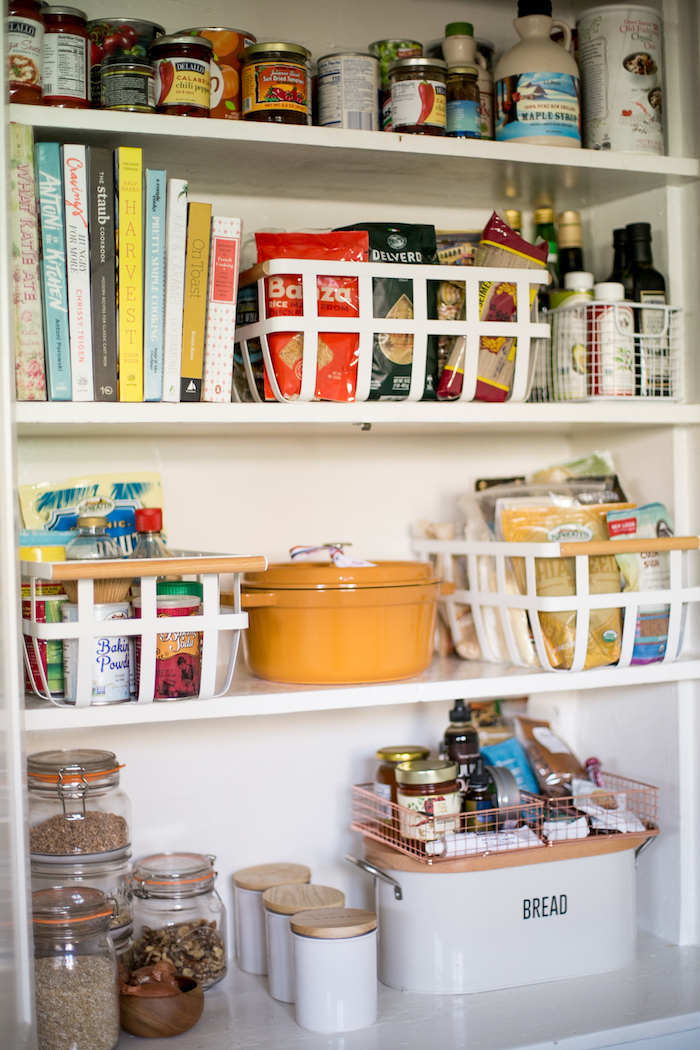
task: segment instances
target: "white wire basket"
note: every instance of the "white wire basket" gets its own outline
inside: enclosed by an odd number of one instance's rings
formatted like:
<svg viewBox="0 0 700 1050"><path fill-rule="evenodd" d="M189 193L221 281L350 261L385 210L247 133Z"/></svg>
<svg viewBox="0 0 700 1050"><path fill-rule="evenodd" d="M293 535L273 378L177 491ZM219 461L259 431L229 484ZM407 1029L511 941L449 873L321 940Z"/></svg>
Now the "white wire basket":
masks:
<svg viewBox="0 0 700 1050"><path fill-rule="evenodd" d="M22 603L29 616L23 618L25 668L34 694L56 706L85 707L101 702L92 695L96 646L99 639L128 637L140 639L140 671L130 700L146 705L155 699L157 643L160 637L184 632L200 634L201 661L200 686L197 698L203 700L225 695L230 688L238 651L241 631L248 626L248 614L242 611L240 597L240 573L263 570L268 566L264 557L205 554L177 550L173 559L74 561L47 563L20 561L20 574L29 581L29 593ZM186 617L157 615L157 578L165 572L171 577L185 577L199 581L202 586L201 613ZM53 640L62 642L77 640L75 701L69 700L50 688L40 643ZM41 623L37 605L44 600L37 583L41 581L63 581L64 588L74 587L77 599L77 622ZM140 584L141 617L135 619L95 619L95 605L105 601L114 602L116 597L98 593L111 588L115 593L121 581L125 597L132 579ZM220 607L220 574L232 574L233 582L233 609ZM230 637L224 680L218 692L216 687L221 635Z"/></svg>
<svg viewBox="0 0 700 1050"><path fill-rule="evenodd" d="M530 304L535 290L550 280L546 270L491 268L365 263L325 262L287 258L263 262L241 276L242 287L257 280L260 321L237 328L237 337L252 400L265 400L255 380L249 343L260 343L268 382L276 401L297 400L303 402L315 400L319 333L351 333L359 336L355 401L370 400L374 334L413 335L410 385L404 400L417 401L424 396L429 336L465 337L466 347L462 388L459 401L475 400L479 370L480 339L504 338L517 341L512 377L508 385L507 400L522 402L528 399L538 343L549 339L549 325L539 321ZM299 397L290 398L283 393L276 377L268 341L269 334L296 332L304 334ZM356 277L358 290L358 316L337 318L319 315L317 281L320 276ZM412 282L412 320L374 317L373 282L381 277ZM267 317L265 278L291 274L302 275L303 315ZM428 282L446 282L465 286L465 320L434 320L428 316L430 299ZM514 286L518 308L512 320L488 321L480 320L480 293L485 285L497 283Z"/></svg>
<svg viewBox="0 0 700 1050"><path fill-rule="evenodd" d="M543 346L537 362L530 400L536 402L634 399L676 401L683 398L681 309L665 305L591 300L586 303L564 305L546 314L551 323L551 342Z"/></svg>
<svg viewBox="0 0 700 1050"><path fill-rule="evenodd" d="M672 663L680 657L687 606L700 600L700 587L685 586L685 553L700 548L700 538L693 536L563 543L483 542L419 539L411 540L412 551L421 557L442 556L442 575L447 582L467 582L441 598L455 647L461 640L459 613L465 605L470 607L482 659L495 663L507 662L519 666L534 666L526 657L522 631L528 630L535 655L535 666L562 674L585 670L588 652L591 612L599 610L621 610L621 632L614 642L619 648L619 658L608 666L627 667L632 663L639 610L664 608L664 653L656 662ZM628 592L589 593L589 559L650 551L668 552L670 586L665 589ZM575 612L575 638L567 667L556 664L546 643L541 614ZM575 593L552 597L541 596L537 590L537 560L575 559ZM526 581L521 594L514 583L513 558L521 562L517 578Z"/></svg>

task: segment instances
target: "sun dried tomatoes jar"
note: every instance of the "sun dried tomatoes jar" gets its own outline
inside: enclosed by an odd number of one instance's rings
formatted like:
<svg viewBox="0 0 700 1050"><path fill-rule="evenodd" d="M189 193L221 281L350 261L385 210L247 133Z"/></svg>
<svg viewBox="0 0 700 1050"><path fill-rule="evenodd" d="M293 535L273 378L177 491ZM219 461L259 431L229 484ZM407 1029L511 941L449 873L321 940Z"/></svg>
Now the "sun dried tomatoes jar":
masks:
<svg viewBox="0 0 700 1050"><path fill-rule="evenodd" d="M43 47L44 55L43 88L44 103L52 107L85 109L90 107L88 80L88 42L87 17L85 13L72 7L53 6L45 8L43 13L45 30Z"/></svg>
<svg viewBox="0 0 700 1050"><path fill-rule="evenodd" d="M9 99L10 103L35 104L42 104L43 54L44 24L42 12L43 4L38 0L9 0L7 16L5 20L7 65L9 85Z"/></svg>
<svg viewBox="0 0 700 1050"><path fill-rule="evenodd" d="M304 46L291 43L266 43L253 45L245 49L242 64L242 90L243 116L244 120L302 125L311 123L310 52Z"/></svg>
<svg viewBox="0 0 700 1050"><path fill-rule="evenodd" d="M394 132L440 136L446 135L446 87L447 63L441 60L418 57L410 57L397 60L390 65L392 126Z"/></svg>
<svg viewBox="0 0 700 1050"><path fill-rule="evenodd" d="M173 34L159 38L150 46L149 53L154 64L155 80L156 112L161 114L209 118L210 114L210 71L214 45L208 39L187 34Z"/></svg>

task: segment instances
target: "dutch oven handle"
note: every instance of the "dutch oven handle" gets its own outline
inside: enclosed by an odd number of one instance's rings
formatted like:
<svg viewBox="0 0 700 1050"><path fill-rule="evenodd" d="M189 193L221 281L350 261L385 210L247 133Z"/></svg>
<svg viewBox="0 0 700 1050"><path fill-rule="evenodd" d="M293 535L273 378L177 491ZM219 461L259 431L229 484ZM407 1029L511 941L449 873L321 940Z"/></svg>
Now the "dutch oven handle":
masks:
<svg viewBox="0 0 700 1050"><path fill-rule="evenodd" d="M277 596L275 592L241 592L241 607L244 609L255 608L276 605ZM222 605L234 606L234 592L221 592L220 601Z"/></svg>
<svg viewBox="0 0 700 1050"><path fill-rule="evenodd" d="M384 871L367 861L349 854L345 854L345 859L371 875L393 886L395 899L402 900L403 898L401 887L398 882Z"/></svg>

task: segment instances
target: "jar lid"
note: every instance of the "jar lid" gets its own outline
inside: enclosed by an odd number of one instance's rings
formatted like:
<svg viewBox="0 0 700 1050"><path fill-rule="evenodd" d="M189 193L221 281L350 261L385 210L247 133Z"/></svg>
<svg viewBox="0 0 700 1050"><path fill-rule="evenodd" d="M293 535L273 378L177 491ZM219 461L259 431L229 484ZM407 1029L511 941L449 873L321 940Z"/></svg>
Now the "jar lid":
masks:
<svg viewBox="0 0 700 1050"><path fill-rule="evenodd" d="M263 893L263 903L268 910L275 913L289 915L294 915L301 911L330 908L343 908L345 903L345 896L342 891L326 886L311 884L284 884L270 888Z"/></svg>
<svg viewBox="0 0 700 1050"><path fill-rule="evenodd" d="M88 516L79 516L76 523L78 528L87 527L107 527L108 523L107 517L95 515Z"/></svg>
<svg viewBox="0 0 700 1050"><path fill-rule="evenodd" d="M27 775L38 782L55 783L62 781L96 780L110 774L118 773L124 766L119 764L114 753L107 751L87 749L74 749L70 750L57 750L35 753L27 757Z"/></svg>
<svg viewBox="0 0 700 1050"><path fill-rule="evenodd" d="M244 889L263 892L275 886L287 884L301 884L310 882L311 874L310 869L305 865L290 863L269 863L242 869L232 875L235 886Z"/></svg>
<svg viewBox="0 0 700 1050"><path fill-rule="evenodd" d="M33 891L32 898L33 922L38 925L55 926L95 920L101 918L108 920L113 916L113 906L101 891L90 887L62 887Z"/></svg>
<svg viewBox="0 0 700 1050"><path fill-rule="evenodd" d="M65 15L75 17L87 22L87 14L81 10L70 7L58 6L51 5L45 9L43 13L44 17L55 15Z"/></svg>
<svg viewBox="0 0 700 1050"><path fill-rule="evenodd" d="M147 894L157 895L162 892L194 893L203 888L205 883L214 879L216 874L213 867L215 856L193 853L165 852L144 857L135 862L132 876L133 880Z"/></svg>
<svg viewBox="0 0 700 1050"><path fill-rule="evenodd" d="M479 71L477 67L471 66L450 66L448 71L449 75L458 74L465 74L477 76L479 75Z"/></svg>
<svg viewBox="0 0 700 1050"><path fill-rule="evenodd" d="M418 759L428 759L430 752L430 748L419 745L397 745L380 748L376 752L377 759L392 762L400 763Z"/></svg>
<svg viewBox="0 0 700 1050"><path fill-rule="evenodd" d="M446 37L462 35L463 36L473 36L473 25L467 22L453 22L445 26L445 35Z"/></svg>
<svg viewBox="0 0 700 1050"><path fill-rule="evenodd" d="M371 588L395 586L413 586L423 584L433 584L439 581L430 564L413 561L386 561L370 566L339 568L333 562L283 563L271 564L266 571L244 574L243 585L248 588L313 590Z"/></svg>
<svg viewBox="0 0 700 1050"><path fill-rule="evenodd" d="M301 912L294 915L290 922L292 931L304 936L322 939L344 939L359 936L377 928L377 917L375 913L363 909L341 908L321 908Z"/></svg>
<svg viewBox="0 0 700 1050"><path fill-rule="evenodd" d="M258 43L248 46L244 51L243 56L244 60L251 57L264 55L269 52L280 52L295 55L308 60L312 54L307 48L302 45L292 43L272 42L266 42L264 43Z"/></svg>
<svg viewBox="0 0 700 1050"><path fill-rule="evenodd" d="M395 60L389 66L388 71L390 75L395 72L406 71L413 71L418 72L425 71L429 69L435 69L441 72L447 72L448 68L448 64L443 60L435 58L430 58L415 56Z"/></svg>
<svg viewBox="0 0 700 1050"><path fill-rule="evenodd" d="M190 34L185 34L179 32L174 34L166 35L158 37L149 47L151 51L160 47L180 44L194 46L200 46L211 52L214 50L212 42L206 38L202 37L194 37Z"/></svg>
<svg viewBox="0 0 700 1050"><path fill-rule="evenodd" d="M427 784L448 782L454 780L458 774L457 765L447 760L412 760L398 765L396 769L396 778L398 783L411 784Z"/></svg>
<svg viewBox="0 0 700 1050"><path fill-rule="evenodd" d="M84 855L50 855L46 854L38 855L30 853L30 870L33 875L65 876L70 878L87 877L98 877L102 874L110 874L118 872L120 868L128 868L132 854L130 847L126 846L109 852L108 858L101 854L97 855L88 855L89 859Z"/></svg>
<svg viewBox="0 0 700 1050"><path fill-rule="evenodd" d="M157 596L193 596L203 600L203 584L197 581L165 581L157 583Z"/></svg>

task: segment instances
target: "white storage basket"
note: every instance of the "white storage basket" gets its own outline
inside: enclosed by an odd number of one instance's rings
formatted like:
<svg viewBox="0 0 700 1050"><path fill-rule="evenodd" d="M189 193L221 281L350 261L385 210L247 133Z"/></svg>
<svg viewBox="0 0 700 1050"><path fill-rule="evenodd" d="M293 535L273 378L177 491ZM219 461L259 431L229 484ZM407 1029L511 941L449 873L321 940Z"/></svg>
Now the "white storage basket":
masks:
<svg viewBox="0 0 700 1050"><path fill-rule="evenodd" d="M333 262L325 262L286 258L264 262L247 273L258 278L258 299L261 315L266 313L265 278L277 275L300 274L302 279L303 316L263 317L256 323L239 327L237 334L251 395L255 401L263 400L253 377L248 342L260 339L267 378L277 401L290 400L281 392L274 370L266 336L279 332L300 332L304 335L299 402L315 400L319 332L358 333L359 343L355 401L362 402L369 399L375 333L413 334L413 354L410 387L406 400L415 401L422 399L425 384L428 336L466 337L466 356L460 401L472 401L476 392L480 337L499 336L518 339L510 400L520 402L528 398L538 341L549 339L549 325L532 320L530 306L531 290L549 282L549 273L540 269L523 269ZM335 318L317 315L317 280L319 276L354 276L358 280L359 316L354 318ZM378 278L411 280L413 284L413 319L403 320L373 317L373 281ZM465 320L434 320L428 318L428 281L465 284ZM480 321L480 283L506 282L516 286L517 314L513 321Z"/></svg>
<svg viewBox="0 0 700 1050"><path fill-rule="evenodd" d="M677 401L683 397L681 308L663 305L594 300L569 306L565 304L546 315L551 322L551 342L543 346L537 361L530 400L539 402L631 399L636 400Z"/></svg>
<svg viewBox="0 0 700 1050"><path fill-rule="evenodd" d="M76 561L50 563L20 562L21 576L29 578L30 590L28 598L30 614L23 622L25 664L36 694L58 706L84 707L92 704L92 681L96 639L106 637L138 636L141 640L139 681L132 699L141 704L154 701L157 637L170 632L202 632L200 700L226 695L231 684L241 633L248 625L248 616L240 607L240 573L265 570L267 562L263 557L209 555L180 551L171 559ZM50 692L37 641L78 639L76 703ZM141 588L141 617L136 619L94 620L95 580L139 580ZM157 579L165 571L172 576L191 576L203 585L202 613L192 617L157 616ZM43 597L37 593L37 580L77 581L78 620L74 622L52 623L37 622L36 605ZM216 686L220 634L231 635L231 644L224 683L217 693ZM234 574L234 606L231 610L220 607L219 573ZM33 646L40 681L31 669L27 646Z"/></svg>
<svg viewBox="0 0 700 1050"><path fill-rule="evenodd" d="M483 660L504 662L493 647L493 620L497 616L511 664L529 666L523 658L513 630L512 611L526 610L537 655L542 668L564 674L583 670L586 660L591 609L624 609L620 657L615 667L629 667L632 658L638 609L669 605L667 640L663 662L672 662L679 658L687 604L700 601L700 587L684 586L684 553L700 548L700 538L693 536L606 541L555 543L531 543L412 540L412 550L420 556L442 555L444 580L452 583L458 576L454 559L465 558L468 582L466 589L458 589L442 598L455 644L462 640L455 605L470 605ZM641 553L649 551L669 552L670 585L669 589L589 594L589 557ZM549 660L538 613L576 611L576 635L571 668L555 668ZM575 562L576 594L558 597L542 597L537 594L535 559L573 558ZM507 570L513 557L524 559L526 594L517 594L507 589ZM488 572L479 572L479 561L487 560ZM494 589L485 589L481 582L486 578ZM491 617L491 630L484 620Z"/></svg>

